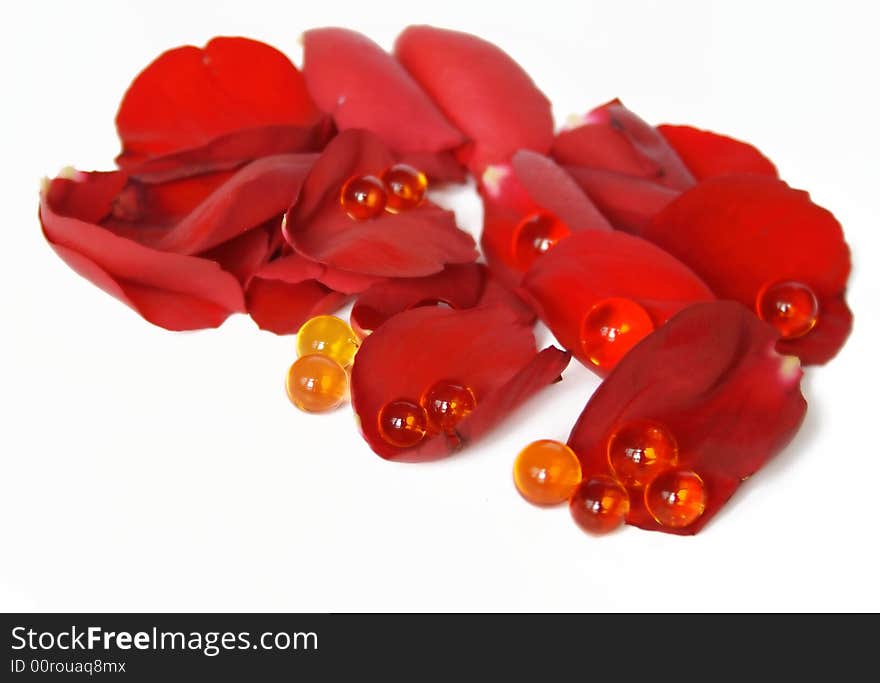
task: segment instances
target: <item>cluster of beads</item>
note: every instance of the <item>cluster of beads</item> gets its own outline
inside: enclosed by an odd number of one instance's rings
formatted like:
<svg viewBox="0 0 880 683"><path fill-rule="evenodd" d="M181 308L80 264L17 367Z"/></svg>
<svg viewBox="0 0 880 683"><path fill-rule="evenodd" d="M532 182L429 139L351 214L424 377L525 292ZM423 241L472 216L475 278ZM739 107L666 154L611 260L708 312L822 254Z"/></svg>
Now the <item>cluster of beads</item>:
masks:
<svg viewBox="0 0 880 683"><path fill-rule="evenodd" d="M515 263L522 270L527 270L537 258L544 254L552 248L562 239L570 234L568 227L552 213L541 211L525 216L517 225L513 233L512 249Z"/></svg>
<svg viewBox="0 0 880 683"><path fill-rule="evenodd" d="M358 345L354 332L346 322L334 316L323 315L312 318L301 327L298 333L296 346L298 358L289 368L286 378L286 388L289 399L300 409L309 412L324 412L334 409L347 399L348 391L348 369L353 362Z"/></svg>
<svg viewBox="0 0 880 683"><path fill-rule="evenodd" d="M646 510L658 524L671 528L683 528L692 524L703 514L706 504L706 492L703 480L695 472L678 467L678 447L675 439L661 424L647 420L636 420L623 425L607 440L607 460L612 476L600 473L584 476L578 456L567 445L551 440L535 441L521 451L514 464L514 482L521 495L530 502L539 505L552 505L568 500L572 517L581 528L589 532L599 534L610 532L623 524L630 510L631 496L641 495Z"/></svg>
<svg viewBox="0 0 880 683"><path fill-rule="evenodd" d="M371 175L354 176L346 181L340 192L340 204L349 217L355 220L366 220L376 218L384 212L396 213L417 207L423 200L428 184L425 174L406 164L395 164L384 171L381 176Z"/></svg>
<svg viewBox="0 0 880 683"><path fill-rule="evenodd" d="M458 381L440 380L426 389L417 401L407 398L396 399L383 406L378 415L378 430L384 440L395 447L410 448L416 445L430 433L454 433L457 424L475 408L476 400L473 391L466 385Z"/></svg>

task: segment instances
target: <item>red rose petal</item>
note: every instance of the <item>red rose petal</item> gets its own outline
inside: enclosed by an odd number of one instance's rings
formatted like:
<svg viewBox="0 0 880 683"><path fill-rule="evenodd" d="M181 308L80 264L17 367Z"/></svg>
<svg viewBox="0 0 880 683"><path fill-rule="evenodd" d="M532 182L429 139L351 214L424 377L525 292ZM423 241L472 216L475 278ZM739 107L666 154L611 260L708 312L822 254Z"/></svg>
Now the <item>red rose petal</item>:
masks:
<svg viewBox="0 0 880 683"><path fill-rule="evenodd" d="M807 407L798 385L802 373L795 359L778 355L774 350L776 331L735 302L715 302L690 306L633 349L613 370L589 401L573 429L568 442L581 461L585 475L610 472L607 457L607 440L620 425L631 420L648 419L661 423L674 435L679 447L679 466L696 471L706 484L707 502L705 512L691 526L680 529L661 527L647 512L641 495L631 491L628 523L646 529L678 534L695 534L718 512L740 484L787 444L797 431Z"/></svg>
<svg viewBox="0 0 880 683"><path fill-rule="evenodd" d="M547 212L557 217L572 232L590 229L611 230L612 226L566 172L547 157L523 149L514 155L510 165L491 166L483 174L479 189L484 205L484 226L480 242L488 262L501 281L512 288L518 285L524 270L516 261L513 247L516 230L520 222L531 213Z"/></svg>
<svg viewBox="0 0 880 683"><path fill-rule="evenodd" d="M438 458L457 450L495 426L514 408L542 387L558 378L570 357L557 349L548 349L538 355L530 327L513 322L505 309L480 308L458 311L436 307L423 307L406 311L390 319L363 341L353 368L351 382L352 405L360 421L361 430L370 446L381 457L394 460L417 461ZM425 389L444 378L462 382L472 390L476 398L476 409L459 424L455 435L428 435L417 447L406 449L395 447L384 440L378 431L378 413L388 403L402 398L417 401Z"/></svg>
<svg viewBox="0 0 880 683"><path fill-rule="evenodd" d="M456 227L454 214L425 201L418 207L395 214L385 213L374 219L358 221L348 217L339 202L341 186L351 177L370 174L379 175L394 162L394 158L377 137L366 131L348 130L336 137L314 165L303 185L299 198L290 209L286 217L285 236L293 248L305 257L339 270L379 277L417 277L439 272L447 263L465 263L474 261L477 255L472 237Z"/></svg>
<svg viewBox="0 0 880 683"><path fill-rule="evenodd" d="M599 302L606 298L619 297L633 300L645 309L657 328L671 316L692 303L714 299L711 289L685 265L649 242L621 232L596 230L576 233L566 239L536 262L527 273L522 285L532 301L539 317L549 327L561 344L590 369L600 372L585 355L580 345L580 330L583 317Z"/></svg>
<svg viewBox="0 0 880 683"><path fill-rule="evenodd" d="M811 202L808 193L791 188L781 180L759 175L730 175L707 179L672 203L643 230L642 235L692 267L721 298L735 299L754 310L759 291L767 284L791 280L807 284L818 298L820 311L817 326L804 337L781 342L780 350L800 357L803 363L825 363L837 353L849 333L852 317L843 299L850 268L850 256L840 225L831 213Z"/></svg>
<svg viewBox="0 0 880 683"><path fill-rule="evenodd" d="M95 222L111 210L113 199L126 178L120 173L78 173L73 179L59 178L51 181L41 196L40 217L45 237L56 251L74 270L131 307L149 321L166 329L185 330L219 326L229 314L245 310L241 286L233 275L221 269L218 264L203 258L160 252L114 234Z"/></svg>
<svg viewBox="0 0 880 683"><path fill-rule="evenodd" d="M417 153L436 153L450 150L464 143L463 135L450 124L408 72L390 55L362 34L341 28L322 28L308 31L304 34L304 61L303 72L310 91L321 109L332 115L338 129L362 128L373 132L398 154Z"/></svg>
<svg viewBox="0 0 880 683"><path fill-rule="evenodd" d="M424 26L410 26L397 38L394 55L431 97L448 119L473 142L460 156L475 174L479 175L488 164L507 162L517 149L530 149L543 153L548 153L553 139L553 122L550 103L521 67L499 48L470 34Z"/></svg>
<svg viewBox="0 0 880 683"><path fill-rule="evenodd" d="M324 118L310 98L301 75L285 55L267 45L247 38L213 38L204 48L185 46L165 52L136 77L123 98L116 121L123 148L116 162L131 175L150 181L158 181L233 166L262 156L293 152L314 151L322 145L327 132Z"/></svg>
<svg viewBox="0 0 880 683"><path fill-rule="evenodd" d="M568 166L564 168L607 219L618 229L637 233L656 215L681 193L678 191L641 178L608 171Z"/></svg>
<svg viewBox="0 0 880 683"><path fill-rule="evenodd" d="M752 145L724 135L687 126L663 124L657 128L698 180L733 173L751 173L779 177L775 165Z"/></svg>
<svg viewBox="0 0 880 683"><path fill-rule="evenodd" d="M225 270L233 274L243 286L246 286L252 276L269 259L272 239L271 233L279 229L278 220L268 222L262 226L248 231L226 242L199 254L199 256L216 262Z"/></svg>
<svg viewBox="0 0 880 683"><path fill-rule="evenodd" d="M640 177L674 189L686 189L694 185L695 181L689 170L660 133L624 106L616 99L589 112L583 119L583 124L560 132L554 141L552 155L560 164L586 167Z"/></svg>

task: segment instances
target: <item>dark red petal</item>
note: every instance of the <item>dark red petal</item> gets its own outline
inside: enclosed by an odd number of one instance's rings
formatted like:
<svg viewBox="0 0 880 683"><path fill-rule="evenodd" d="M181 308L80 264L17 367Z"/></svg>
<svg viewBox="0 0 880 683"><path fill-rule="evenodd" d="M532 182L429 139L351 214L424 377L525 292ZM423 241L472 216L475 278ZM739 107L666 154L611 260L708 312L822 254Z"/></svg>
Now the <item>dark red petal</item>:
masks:
<svg viewBox="0 0 880 683"><path fill-rule="evenodd" d="M377 134L391 149L400 154L420 152L435 153L456 148L464 142L462 134L450 124L408 72L390 55L362 34L341 28L322 28L308 31L304 34L304 54L303 73L310 91L320 108L332 115L339 131L355 128L365 129Z"/></svg>
<svg viewBox="0 0 880 683"><path fill-rule="evenodd" d="M583 318L594 305L606 298L619 297L634 300L646 310L657 328L671 316L694 302L714 299L711 290L685 265L666 252L645 240L618 231L584 231L572 235L534 263L523 280L523 288L531 298L539 316L554 334L559 342L589 368L598 371L585 355L580 345L580 329Z"/></svg>
<svg viewBox="0 0 880 683"><path fill-rule="evenodd" d="M543 153L548 153L553 139L553 120L549 101L520 66L498 47L470 34L424 26L410 26L398 38L395 45L395 56L432 98L449 120L473 142L461 157L473 172L479 175L488 164L507 162L518 149L530 149Z"/></svg>
<svg viewBox="0 0 880 683"><path fill-rule="evenodd" d="M671 431L678 443L680 466L693 470L703 478L707 493L707 506L702 516L692 525L682 530L659 526L646 510L641 496L632 491L627 522L645 529L681 534L695 534L718 512L740 484L787 444L799 428L807 406L798 386L802 373L796 359L779 355L774 350L776 332L736 302L715 302L690 306L634 348L617 366L590 399L567 441L580 458L585 474L610 473L607 457L607 440L620 425L631 420L646 419L657 421Z"/></svg>
<svg viewBox="0 0 880 683"><path fill-rule="evenodd" d="M693 186L695 181L689 170L660 133L624 106L616 99L589 112L577 127L561 131L554 141L552 155L560 164L586 167L640 177L674 189L682 190Z"/></svg>
<svg viewBox="0 0 880 683"><path fill-rule="evenodd" d="M278 334L295 334L301 325L312 316L334 312L346 302L347 295L332 290L317 280L325 271L321 265L295 254L291 254L274 260L266 264L253 276L246 290L247 310L260 328Z"/></svg>
<svg viewBox="0 0 880 683"><path fill-rule="evenodd" d="M488 262L501 281L511 287L518 285L525 269L514 259L514 238L518 224L531 213L547 212L557 217L573 232L590 229L611 230L612 226L565 171L550 159L534 152L524 150L516 153L510 164L489 166L483 174L479 189L484 205L484 226L480 242Z"/></svg>
<svg viewBox="0 0 880 683"><path fill-rule="evenodd" d="M235 166L242 162L271 154L314 150L322 143L326 133L323 117L309 96L302 76L286 56L269 46L254 40L221 37L213 39L203 48L185 46L165 52L136 77L123 98L116 121L123 148L117 160L120 167L132 175L153 181Z"/></svg>
<svg viewBox="0 0 880 683"><path fill-rule="evenodd" d="M656 215L681 193L678 191L641 178L608 171L568 166L566 170L596 206L616 228L637 234Z"/></svg>
<svg viewBox="0 0 880 683"><path fill-rule="evenodd" d="M117 233L159 250L190 254L201 252L223 243L254 227L281 215L296 197L307 173L316 159L316 155L276 155L251 162L234 173L223 172L155 184L132 181L122 192L106 224Z"/></svg>
<svg viewBox="0 0 880 683"><path fill-rule="evenodd" d="M727 175L706 180L674 201L644 229L643 236L662 247L694 269L721 298L734 299L753 309L759 292L766 284L791 280L807 284L818 297L820 311L817 326L803 338L783 342L780 349L800 357L803 363L823 363L833 357L845 341L851 325L851 315L843 299L850 270L850 256L840 225L830 212L811 202L808 193L791 188L781 180L759 175Z"/></svg>
<svg viewBox="0 0 880 683"><path fill-rule="evenodd" d="M290 209L286 217L285 236L295 250L310 259L339 270L380 277L416 277L439 272L447 263L465 263L474 261L477 255L472 237L456 227L454 214L427 202L415 208L396 214L385 213L374 219L360 221L351 219L342 208L339 197L342 186L349 178L368 174L379 175L394 162L393 156L376 136L366 131L348 130L336 137L314 165L303 185L299 198Z"/></svg>
<svg viewBox="0 0 880 683"><path fill-rule="evenodd" d="M45 237L62 259L77 272L128 305L152 323L173 330L185 330L219 326L229 314L245 310L241 286L233 275L221 269L217 263L203 258L160 252L114 234L95 223L110 211L115 194L125 181L124 173L78 173L72 179L58 178L50 182L41 197L40 217Z"/></svg>
<svg viewBox="0 0 880 683"><path fill-rule="evenodd" d="M719 175L734 173L752 173L774 177L778 177L776 166L751 144L709 131L702 130L688 126L662 124L657 128L698 180Z"/></svg>
<svg viewBox="0 0 880 683"><path fill-rule="evenodd" d="M216 262L225 270L233 274L244 287L253 275L268 259L270 255L272 230L278 230L277 221L273 221L248 231L226 242L199 254L199 256Z"/></svg>
<svg viewBox="0 0 880 683"><path fill-rule="evenodd" d="M362 433L372 449L384 459L415 461L441 457L459 449L480 436L503 419L504 415L542 387L558 378L568 362L569 355L555 349L536 355L535 342L530 327L512 321L508 311L502 308L477 308L459 311L437 307L420 307L403 312L390 319L364 340L358 352L351 376L352 405L360 421ZM378 413L389 402L403 398L417 402L424 391L436 382L445 379L464 383L474 392L477 408L458 425L457 434L428 436L416 447L408 449L395 447L384 440L378 430ZM495 394L508 390L506 399Z"/></svg>

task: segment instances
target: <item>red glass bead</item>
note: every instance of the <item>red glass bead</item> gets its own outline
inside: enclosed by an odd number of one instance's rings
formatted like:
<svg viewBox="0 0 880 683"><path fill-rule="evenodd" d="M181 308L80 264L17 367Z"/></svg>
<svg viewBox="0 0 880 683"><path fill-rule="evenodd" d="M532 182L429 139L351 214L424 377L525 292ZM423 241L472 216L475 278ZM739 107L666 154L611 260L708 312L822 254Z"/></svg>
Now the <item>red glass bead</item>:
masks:
<svg viewBox="0 0 880 683"><path fill-rule="evenodd" d="M649 513L660 525L675 528L681 528L689 526L703 514L706 504L706 493L703 480L693 471L677 469L671 469L660 473L647 485L644 494L644 502Z"/></svg>
<svg viewBox="0 0 880 683"><path fill-rule="evenodd" d="M422 396L420 402L426 413L430 423L442 432L452 432L459 421L469 414L475 407L476 401L472 390L462 383L448 380L440 380L427 389Z"/></svg>
<svg viewBox="0 0 880 683"><path fill-rule="evenodd" d="M677 464L678 452L676 440L661 424L647 420L635 420L621 426L608 440L607 454L609 464L616 477L626 486L638 488L644 486L656 474Z"/></svg>
<svg viewBox="0 0 880 683"><path fill-rule="evenodd" d="M583 530L596 534L603 534L614 530L623 524L629 512L630 504L629 497L624 487L617 481L610 477L598 475L583 481L577 486L569 501L569 509L574 520Z"/></svg>
<svg viewBox="0 0 880 683"><path fill-rule="evenodd" d="M574 451L564 443L551 440L539 440L528 445L519 454L514 464L513 474L516 487L522 496L529 502L539 505L552 505L564 502L568 499L581 479L581 465Z"/></svg>
<svg viewBox="0 0 880 683"><path fill-rule="evenodd" d="M583 351L594 365L605 370L610 370L635 345L654 330L654 323L645 309L636 302L626 298L615 297L602 300L593 306L583 319L580 332L580 340Z"/></svg>
<svg viewBox="0 0 880 683"><path fill-rule="evenodd" d="M385 209L390 212L395 213L416 207L422 202L428 186L427 178L424 173L413 167L406 164L399 163L392 166L384 172L382 178L387 189L387 201Z"/></svg>
<svg viewBox="0 0 880 683"><path fill-rule="evenodd" d="M540 256L547 252L562 239L570 234L568 227L553 214L546 212L538 212L529 215L522 219L516 227L513 234L513 252L515 262L520 269L525 270Z"/></svg>
<svg viewBox="0 0 880 683"><path fill-rule="evenodd" d="M818 320L819 304L816 295L807 285L793 280L766 285L758 294L756 308L758 316L775 327L783 338L791 339L803 336L812 330Z"/></svg>
<svg viewBox="0 0 880 683"><path fill-rule="evenodd" d="M359 220L365 220L377 217L384 211L387 199L386 189L383 181L373 175L353 176L343 185L340 195L340 201L343 208L352 219Z"/></svg>
<svg viewBox="0 0 880 683"><path fill-rule="evenodd" d="M405 399L399 399L390 402L383 407L378 416L378 427L380 434L389 444L401 448L409 448L418 444L425 436L427 429L427 417L423 408L415 402Z"/></svg>

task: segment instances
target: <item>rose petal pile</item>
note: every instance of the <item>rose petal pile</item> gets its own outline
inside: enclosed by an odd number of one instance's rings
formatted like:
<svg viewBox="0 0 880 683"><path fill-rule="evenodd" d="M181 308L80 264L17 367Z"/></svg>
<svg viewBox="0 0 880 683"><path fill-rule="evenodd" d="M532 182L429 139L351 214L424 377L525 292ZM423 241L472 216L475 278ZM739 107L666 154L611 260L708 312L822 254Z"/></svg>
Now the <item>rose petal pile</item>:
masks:
<svg viewBox="0 0 880 683"><path fill-rule="evenodd" d="M791 439L805 415L800 364L826 363L843 347L853 320L844 298L851 262L841 228L831 213L780 179L773 163L748 143L688 126L650 125L615 99L554 130L550 101L512 57L475 35L415 25L400 34L390 54L362 34L336 27L306 31L302 72L276 48L245 38L214 38L203 48L186 46L163 53L132 81L115 118L122 147L113 172L65 170L41 188L39 217L47 242L70 267L154 324L174 331L218 327L231 313L248 313L262 330L291 335L312 317L333 312L352 300L351 335L361 343L350 372L351 402L367 444L385 459L424 461L453 453L485 434L540 389L560 379L571 355L605 378L567 438L585 484L572 497L572 512L584 528L610 529L614 523L588 521L603 511L600 491L614 492L613 512L634 526L673 533L697 533L740 485ZM395 204L389 174L399 169L433 185L474 178L484 209L481 251L450 213L419 193ZM674 468L652 471L656 452L635 449L631 466L652 472L650 481L623 475L612 451L634 425L648 425L674 442ZM537 349L532 327L537 317L546 324L564 349ZM348 376L337 367L334 406ZM672 509L690 495L689 508Z"/></svg>

